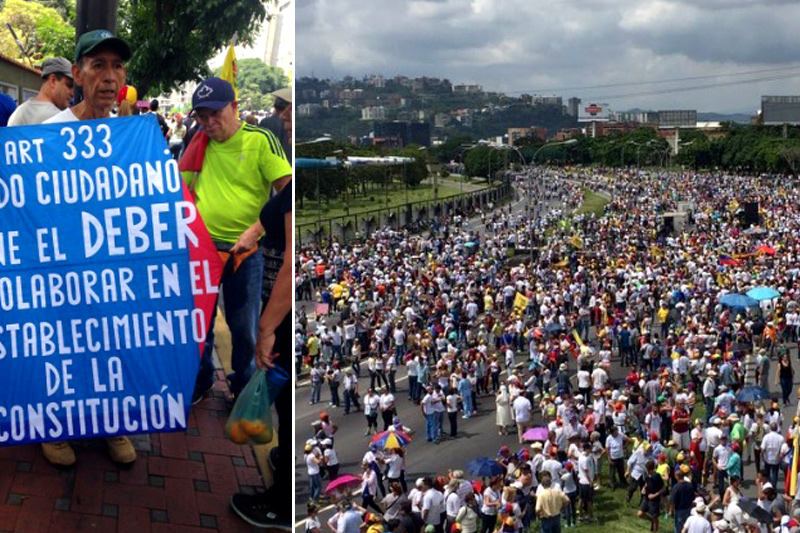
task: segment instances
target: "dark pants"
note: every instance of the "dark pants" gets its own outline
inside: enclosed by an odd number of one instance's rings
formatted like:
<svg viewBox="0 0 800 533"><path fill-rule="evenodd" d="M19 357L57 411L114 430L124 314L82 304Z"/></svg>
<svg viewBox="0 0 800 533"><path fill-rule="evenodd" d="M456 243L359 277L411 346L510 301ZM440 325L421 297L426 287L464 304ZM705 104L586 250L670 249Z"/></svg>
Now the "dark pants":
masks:
<svg viewBox="0 0 800 533"><path fill-rule="evenodd" d="M541 533L561 533L561 527L560 516L549 518L543 518L541 521Z"/></svg>
<svg viewBox="0 0 800 533"><path fill-rule="evenodd" d="M644 484L644 476L638 480L631 478L627 491L627 499L629 502L632 498L634 493L639 492Z"/></svg>
<svg viewBox="0 0 800 533"><path fill-rule="evenodd" d="M768 478L770 482L774 487L778 487L777 483L779 468L779 464L773 465L765 462L765 468Z"/></svg>
<svg viewBox="0 0 800 533"><path fill-rule="evenodd" d="M457 426L458 412L456 411L454 412L448 412L448 415L450 427L450 436L455 438L457 434Z"/></svg>
<svg viewBox="0 0 800 533"><path fill-rule="evenodd" d="M674 518L675 528L674 533L681 533L684 525L691 513L691 509L674 509Z"/></svg>
<svg viewBox="0 0 800 533"><path fill-rule="evenodd" d="M232 260L224 268L221 283L225 318L231 334L232 351L231 355L233 372L230 385L231 391L236 397L248 382L255 368L254 358L261 304L261 289L263 282L263 253L257 251L245 259L234 273ZM212 386L215 378L215 369L212 357L214 346L214 325L217 307L215 303L198 372L195 388L195 392L204 392ZM288 351L282 352L288 355L294 352L291 343Z"/></svg>
<svg viewBox="0 0 800 533"><path fill-rule="evenodd" d="M393 419L395 413L394 409L388 409L382 412L382 417L384 424L383 431L387 431L390 425L392 425Z"/></svg>

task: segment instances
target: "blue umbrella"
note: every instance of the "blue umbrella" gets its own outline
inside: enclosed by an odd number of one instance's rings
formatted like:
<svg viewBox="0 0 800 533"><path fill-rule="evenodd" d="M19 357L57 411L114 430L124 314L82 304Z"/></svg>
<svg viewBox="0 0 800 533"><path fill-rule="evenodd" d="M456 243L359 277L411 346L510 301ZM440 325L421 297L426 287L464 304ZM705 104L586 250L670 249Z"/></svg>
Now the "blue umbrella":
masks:
<svg viewBox="0 0 800 533"><path fill-rule="evenodd" d="M748 296L740 294L727 294L720 299L720 303L723 305L734 308L745 308L754 306L758 305L758 301Z"/></svg>
<svg viewBox="0 0 800 533"><path fill-rule="evenodd" d="M747 292L747 296L754 299L759 301L766 300L770 300L781 296L780 292L773 288L761 286L754 288Z"/></svg>
<svg viewBox="0 0 800 533"><path fill-rule="evenodd" d="M565 330L564 329L559 323L558 323L553 322L549 323L544 327L544 331L548 333L556 333L560 332Z"/></svg>
<svg viewBox="0 0 800 533"><path fill-rule="evenodd" d="M768 391L761 387L755 386L747 386L738 391L735 396L737 401L744 403L747 403L770 399L770 395Z"/></svg>
<svg viewBox="0 0 800 533"><path fill-rule="evenodd" d="M467 470L473 475L477 477L491 477L505 473L505 468L495 460L487 457L480 457L467 462Z"/></svg>

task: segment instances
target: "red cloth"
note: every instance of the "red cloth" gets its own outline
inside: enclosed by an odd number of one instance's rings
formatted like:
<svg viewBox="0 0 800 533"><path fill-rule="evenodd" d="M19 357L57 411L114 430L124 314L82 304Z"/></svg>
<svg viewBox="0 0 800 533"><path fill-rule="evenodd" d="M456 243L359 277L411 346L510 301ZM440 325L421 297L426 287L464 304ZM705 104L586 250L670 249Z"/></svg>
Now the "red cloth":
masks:
<svg viewBox="0 0 800 533"><path fill-rule="evenodd" d="M198 130L193 137L184 154L179 162L179 169L182 173L186 171L193 172L201 172L205 153L209 141L209 137L204 130Z"/></svg>

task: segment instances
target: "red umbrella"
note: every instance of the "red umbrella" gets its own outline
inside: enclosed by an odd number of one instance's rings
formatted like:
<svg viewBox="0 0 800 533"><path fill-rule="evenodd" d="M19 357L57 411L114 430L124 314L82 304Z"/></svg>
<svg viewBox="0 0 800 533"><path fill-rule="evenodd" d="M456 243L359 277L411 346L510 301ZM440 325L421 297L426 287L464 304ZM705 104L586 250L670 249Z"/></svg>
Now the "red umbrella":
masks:
<svg viewBox="0 0 800 533"><path fill-rule="evenodd" d="M776 249L771 247L767 245L761 245L756 249L756 253L767 255L774 255L777 253Z"/></svg>
<svg viewBox="0 0 800 533"><path fill-rule="evenodd" d="M329 483L325 489L325 493L331 493L337 491L346 491L351 490L359 486L362 482L362 478L349 474L345 474L338 477Z"/></svg>

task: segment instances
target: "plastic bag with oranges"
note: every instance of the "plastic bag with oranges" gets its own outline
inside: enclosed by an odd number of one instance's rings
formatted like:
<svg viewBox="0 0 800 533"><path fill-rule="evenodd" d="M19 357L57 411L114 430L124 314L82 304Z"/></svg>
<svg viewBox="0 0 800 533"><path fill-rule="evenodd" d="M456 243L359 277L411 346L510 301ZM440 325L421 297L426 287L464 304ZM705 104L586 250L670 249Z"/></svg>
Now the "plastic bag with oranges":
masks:
<svg viewBox="0 0 800 533"><path fill-rule="evenodd" d="M266 444L272 441L273 435L273 429L271 413L271 406L272 402L266 370L257 370L238 397L226 424L225 431L226 436L236 444Z"/></svg>

